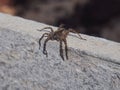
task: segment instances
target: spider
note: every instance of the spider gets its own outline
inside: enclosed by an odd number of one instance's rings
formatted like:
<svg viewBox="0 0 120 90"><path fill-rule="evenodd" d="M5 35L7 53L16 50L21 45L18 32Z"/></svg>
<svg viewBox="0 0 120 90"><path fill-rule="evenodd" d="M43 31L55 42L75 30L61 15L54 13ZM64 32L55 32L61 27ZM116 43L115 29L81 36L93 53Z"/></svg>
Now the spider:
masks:
<svg viewBox="0 0 120 90"><path fill-rule="evenodd" d="M68 29L63 28L64 25L62 23L55 32L52 27L46 27L40 30L37 31L41 31L45 29L49 29L52 31L47 31L50 33L44 33L39 40L39 50L41 46L41 40L45 37L47 37L44 42L43 47L43 54L47 55L45 56L48 57L48 54L46 49L46 45L49 40L55 40L60 42L60 49L59 50L61 58L64 60L63 52L63 48L62 43L64 43L65 47L65 51L66 59L68 59L68 53L67 40L66 39L69 33L69 32L76 33L78 34L78 35L80 39L85 40L87 39L82 38L79 33L74 30L70 28Z"/></svg>

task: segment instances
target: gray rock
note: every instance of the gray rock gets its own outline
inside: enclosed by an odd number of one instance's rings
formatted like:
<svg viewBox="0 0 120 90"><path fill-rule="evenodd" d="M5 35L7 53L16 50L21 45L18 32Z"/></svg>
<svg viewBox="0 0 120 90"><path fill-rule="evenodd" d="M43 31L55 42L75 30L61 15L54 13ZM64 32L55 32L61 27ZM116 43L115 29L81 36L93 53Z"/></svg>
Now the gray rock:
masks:
<svg viewBox="0 0 120 90"><path fill-rule="evenodd" d="M39 24L37 23L32 21L28 21L23 19L2 14L1 17L3 17L7 19L9 18L8 24L7 21L0 21L1 25L0 26L0 90L120 90L120 66L118 53L120 56L119 49L120 44L110 41L94 37L87 36L85 35L81 35L86 38L88 38L86 42L81 40L82 43L80 47L78 45L79 40L76 38L72 41L73 39L72 37L68 37L68 42L69 48L68 52L69 60L67 60L63 61L59 55L59 43L54 41L50 42L47 43L48 57L45 56L42 52L42 46L40 50L39 49L38 44L39 34L42 35L42 33L39 33L33 29L38 28ZM108 51L107 47L111 47L113 52L117 51L113 57L111 51L112 50ZM77 42L77 46L73 46L71 42ZM28 28L24 28L27 27L28 23L32 23ZM42 29L45 25L40 24ZM15 20L16 19L15 24L11 22ZM20 26L18 26L17 22L18 21ZM5 22L7 23L5 29ZM25 22L27 22L27 25L25 25ZM27 30L29 31L24 31L23 29ZM83 44L88 44L85 46ZM32 27L35 26L37 27ZM30 28L29 30L27 29ZM101 48L102 50L99 49ZM107 51L109 52L104 52Z"/></svg>

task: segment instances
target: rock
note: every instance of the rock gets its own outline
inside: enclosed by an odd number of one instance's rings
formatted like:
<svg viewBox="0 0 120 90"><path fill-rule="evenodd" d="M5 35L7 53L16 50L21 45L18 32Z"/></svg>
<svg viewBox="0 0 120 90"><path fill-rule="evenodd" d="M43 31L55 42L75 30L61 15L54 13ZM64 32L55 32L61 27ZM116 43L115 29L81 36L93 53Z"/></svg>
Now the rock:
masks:
<svg viewBox="0 0 120 90"><path fill-rule="evenodd" d="M47 43L47 45L48 57L47 57L42 53L43 47L42 45L40 50L39 51L38 41L40 37L44 32L39 32L35 29L40 29L48 25L28 20L3 14L0 14L0 89L3 90L120 90L120 56L119 58L120 52L120 44L118 43L99 38L85 35L82 34L82 38L83 37L87 39L87 41L80 40L74 35L76 34L70 34L67 39L69 48L68 52L69 60L67 60L63 61L60 56L59 53L59 43L55 41L51 41ZM52 28L56 29L56 26ZM43 44L44 39L41 43Z"/></svg>

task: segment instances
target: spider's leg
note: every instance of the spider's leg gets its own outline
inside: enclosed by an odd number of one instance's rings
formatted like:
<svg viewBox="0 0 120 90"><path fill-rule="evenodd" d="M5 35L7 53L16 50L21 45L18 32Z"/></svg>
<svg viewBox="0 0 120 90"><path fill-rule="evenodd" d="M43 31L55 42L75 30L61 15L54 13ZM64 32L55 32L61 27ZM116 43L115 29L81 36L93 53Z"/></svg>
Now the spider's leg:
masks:
<svg viewBox="0 0 120 90"><path fill-rule="evenodd" d="M68 59L68 52L67 43L66 39L64 40L65 48L66 59Z"/></svg>
<svg viewBox="0 0 120 90"><path fill-rule="evenodd" d="M40 30L37 31L41 31L45 29L50 29L52 33L53 32L54 32L53 28L49 27L46 27Z"/></svg>
<svg viewBox="0 0 120 90"><path fill-rule="evenodd" d="M60 24L59 27L59 28L63 28L65 25L64 24Z"/></svg>
<svg viewBox="0 0 120 90"><path fill-rule="evenodd" d="M41 41L43 38L43 36L44 38L46 34L48 37L48 33L44 33L39 40L39 50L41 46Z"/></svg>
<svg viewBox="0 0 120 90"><path fill-rule="evenodd" d="M80 39L85 40L87 39L82 38L82 37L79 33L75 31L78 35Z"/></svg>
<svg viewBox="0 0 120 90"><path fill-rule="evenodd" d="M46 48L46 43L51 39L49 37L45 40L43 50L43 54L47 55L45 56L48 57L48 54Z"/></svg>
<svg viewBox="0 0 120 90"><path fill-rule="evenodd" d="M63 53L62 45L62 41L60 41L60 55L63 60L64 60Z"/></svg>
<svg viewBox="0 0 120 90"><path fill-rule="evenodd" d="M82 38L80 34L76 31L70 28L69 27L69 31L75 33L77 33L80 39L85 40L87 39Z"/></svg>
<svg viewBox="0 0 120 90"><path fill-rule="evenodd" d="M80 38L80 39L85 40L87 39L82 38L80 34L77 33Z"/></svg>

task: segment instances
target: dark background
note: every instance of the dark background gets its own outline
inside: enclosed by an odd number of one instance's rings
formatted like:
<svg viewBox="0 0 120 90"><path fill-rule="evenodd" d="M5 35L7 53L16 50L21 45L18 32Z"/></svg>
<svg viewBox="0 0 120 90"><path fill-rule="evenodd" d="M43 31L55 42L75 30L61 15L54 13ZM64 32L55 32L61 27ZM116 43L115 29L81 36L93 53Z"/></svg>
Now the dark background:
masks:
<svg viewBox="0 0 120 90"><path fill-rule="evenodd" d="M86 34L104 38L115 41L120 42L120 0L0 0L0 11L6 13L23 17L29 19L38 21L44 23L56 26L58 26L62 23L63 25L64 23L66 28L73 28L79 32Z"/></svg>

